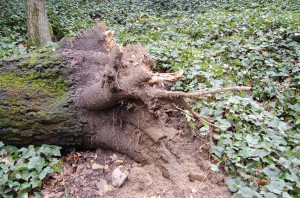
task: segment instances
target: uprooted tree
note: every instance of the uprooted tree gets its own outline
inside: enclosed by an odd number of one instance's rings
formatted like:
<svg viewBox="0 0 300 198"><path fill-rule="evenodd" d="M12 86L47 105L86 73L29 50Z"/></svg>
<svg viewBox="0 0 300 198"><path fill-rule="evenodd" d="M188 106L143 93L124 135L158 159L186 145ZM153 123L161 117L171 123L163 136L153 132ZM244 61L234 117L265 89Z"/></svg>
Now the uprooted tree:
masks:
<svg viewBox="0 0 300 198"><path fill-rule="evenodd" d="M60 48L55 51L42 50L17 59L0 61L0 140L8 144L20 145L37 144L43 143L84 148L94 148L103 147L119 151L128 155L137 161L147 163L155 161L156 163L169 161L172 156L169 147L169 142L177 136L180 119L180 109L188 109L196 117L200 119L208 119L195 113L184 98L190 98L195 99L208 97L210 94L227 91L238 91L249 90L249 87L235 87L189 93L167 90L164 85L175 82L184 76L180 73L156 73L152 71L153 62L145 49L141 46L132 45L121 47L114 43L114 36L112 32L105 32L105 25L101 23L91 29L86 31L74 38L65 40Z"/></svg>

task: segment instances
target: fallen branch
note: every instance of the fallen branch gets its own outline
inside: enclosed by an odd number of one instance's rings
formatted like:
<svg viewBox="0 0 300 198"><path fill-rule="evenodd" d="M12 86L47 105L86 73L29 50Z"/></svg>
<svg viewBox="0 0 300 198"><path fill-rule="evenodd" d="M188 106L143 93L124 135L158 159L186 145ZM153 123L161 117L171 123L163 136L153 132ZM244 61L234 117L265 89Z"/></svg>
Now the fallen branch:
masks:
<svg viewBox="0 0 300 198"><path fill-rule="evenodd" d="M221 88L212 90L204 91L192 92L188 93L179 91L163 91L155 89L155 91L154 89L155 95L152 97L163 98L178 98L182 97L195 98L202 98L206 99L210 94L233 91L246 91L251 90L251 87L241 86L239 86L237 87ZM151 90L152 92L154 91L152 90Z"/></svg>
<svg viewBox="0 0 300 198"><path fill-rule="evenodd" d="M170 96L172 95L173 96L183 97L196 98L209 95L212 94L224 92L235 91L246 91L251 89L251 87L245 87L241 86L243 87L235 87L223 88L212 90L207 91L203 91L187 93L183 92L167 91L164 93Z"/></svg>

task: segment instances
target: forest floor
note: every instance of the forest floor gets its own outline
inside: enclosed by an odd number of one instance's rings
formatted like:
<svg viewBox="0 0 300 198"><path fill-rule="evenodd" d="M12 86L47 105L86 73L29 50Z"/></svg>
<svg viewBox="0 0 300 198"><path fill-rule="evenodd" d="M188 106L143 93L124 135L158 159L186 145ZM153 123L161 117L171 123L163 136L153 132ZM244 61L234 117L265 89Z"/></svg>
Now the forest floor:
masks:
<svg viewBox="0 0 300 198"><path fill-rule="evenodd" d="M170 72L183 71L186 77L176 84L171 89L187 92L239 85L252 86L252 94L242 93L234 95L230 93L215 94L210 100L194 101L193 108L197 113L212 118L217 126L230 126L229 128L216 130L212 137L214 144L207 145L210 126L205 122L200 129L196 127L193 119L187 114L185 120L191 129L192 136L178 137L176 141L183 142L177 146L194 159L182 158L185 163L191 161L198 164L201 177L192 183L188 177L182 177L182 182L174 183L162 175L161 171L149 166L141 166L144 175L150 174L152 183L138 191L134 186L134 170L140 166L121 154L103 150L75 152L65 157L66 169L64 175L52 175L50 180L44 183L43 193L49 197L86 197L85 190L94 193L91 197L131 197L135 195L139 197L223 197L231 196L223 181L228 175L213 172L210 168L218 166L221 171L225 170L231 178L226 182L234 197L300 197L300 84L300 64L299 60L300 48L300 4L298 0L274 0L212 1L196 0L192 1L176 0L171 1L143 0L119 0L103 1L85 0L69 1L47 0L47 13L57 41L64 37L71 37L82 31L90 28L100 21L106 21L109 30L114 30L118 42L125 46L129 44L140 44L146 47L155 63L155 69ZM0 13L0 38L0 58L31 52L34 48L26 47L26 18L23 0L3 0L5 6ZM121 188L111 188L111 173L119 164L129 168L129 176ZM79 175L79 182L73 178ZM183 166L173 170L179 171ZM54 42L48 46L55 46ZM193 136L196 140L190 141Z"/></svg>

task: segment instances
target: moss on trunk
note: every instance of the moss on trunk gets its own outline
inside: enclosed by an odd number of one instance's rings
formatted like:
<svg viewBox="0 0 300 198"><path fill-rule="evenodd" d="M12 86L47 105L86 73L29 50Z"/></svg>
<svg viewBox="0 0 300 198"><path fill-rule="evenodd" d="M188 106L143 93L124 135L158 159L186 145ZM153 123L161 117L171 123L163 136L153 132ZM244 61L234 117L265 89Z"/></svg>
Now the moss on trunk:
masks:
<svg viewBox="0 0 300 198"><path fill-rule="evenodd" d="M0 65L0 140L10 144L24 145L36 143L44 143L60 145L88 145L89 138L84 129L84 122L78 118L71 96L72 92L71 72L66 63L59 53L44 49L23 57L14 59L1 61Z"/></svg>

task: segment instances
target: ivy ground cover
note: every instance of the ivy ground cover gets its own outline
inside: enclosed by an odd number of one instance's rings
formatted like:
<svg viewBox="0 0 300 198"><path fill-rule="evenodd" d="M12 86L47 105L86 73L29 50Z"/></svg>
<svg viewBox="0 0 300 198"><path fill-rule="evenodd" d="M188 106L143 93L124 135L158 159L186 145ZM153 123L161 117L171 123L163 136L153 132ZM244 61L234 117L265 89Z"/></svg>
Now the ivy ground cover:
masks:
<svg viewBox="0 0 300 198"><path fill-rule="evenodd" d="M300 51L300 0L238 0L194 1L172 0L115 0L111 1L71 0L64 1L47 0L47 10L56 40L66 36L72 36L82 30L89 28L99 21L105 20L110 29L114 30L119 42L124 44L139 43L143 45L148 49L156 63L155 67L160 70L171 71L182 70L186 77L176 84L172 89L187 91L193 91L214 88L240 85L253 87L252 91L248 93L233 94L229 93L216 94L211 99L204 101L194 101L194 107L200 114L212 117L215 121L215 125L224 127L214 129L214 137L215 144L211 149L211 153L218 167L223 169L232 176L226 180L229 188L233 193L235 197L300 197L299 165L300 165L300 67L299 59ZM15 0L4 3L0 20L1 30L0 57L5 57L25 53L33 49L26 47L26 25L22 1ZM207 136L211 131L211 127L205 122L200 130L196 129L193 119L187 119L191 128L191 135Z"/></svg>

